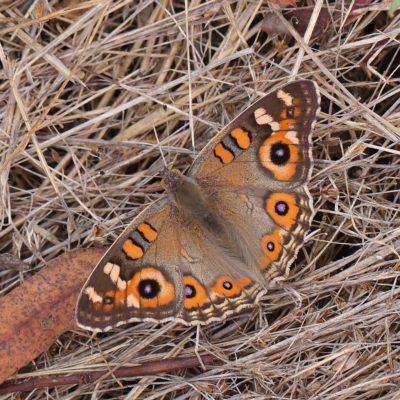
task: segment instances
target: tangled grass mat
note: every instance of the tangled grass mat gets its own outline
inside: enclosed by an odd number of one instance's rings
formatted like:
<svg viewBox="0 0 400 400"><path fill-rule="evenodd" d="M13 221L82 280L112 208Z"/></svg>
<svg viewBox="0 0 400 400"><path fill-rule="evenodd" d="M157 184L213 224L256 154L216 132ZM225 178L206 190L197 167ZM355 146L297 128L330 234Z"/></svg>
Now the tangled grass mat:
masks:
<svg viewBox="0 0 400 400"><path fill-rule="evenodd" d="M137 213L139 207L160 197L159 174L164 164L162 155L178 169L186 171L196 153L225 125L268 90L295 77L314 80L321 89L322 105L313 134L314 169L309 187L314 200L315 214L311 229L286 282L265 295L260 305L201 329L170 323L158 326L150 323L135 324L96 336L77 328L61 334L47 350L13 375L8 382L22 382L29 378L58 377L112 370L177 357L214 356L211 364L147 376L118 379L113 375L93 383L68 384L22 392L24 398L101 399L400 399L399 344L400 190L400 53L400 15L389 15L390 2L359 0L351 2L194 0L32 1L17 0L0 4L0 253L10 253L30 266L21 270L3 265L0 271L0 292L3 297L43 268L50 260L73 249L110 244ZM0 398L16 398L10 392Z"/></svg>

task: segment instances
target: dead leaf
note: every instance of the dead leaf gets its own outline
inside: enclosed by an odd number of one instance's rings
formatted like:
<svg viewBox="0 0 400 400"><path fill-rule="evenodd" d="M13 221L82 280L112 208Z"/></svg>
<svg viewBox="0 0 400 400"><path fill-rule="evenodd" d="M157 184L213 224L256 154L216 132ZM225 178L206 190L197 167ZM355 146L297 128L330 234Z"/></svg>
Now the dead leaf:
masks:
<svg viewBox="0 0 400 400"><path fill-rule="evenodd" d="M284 7L289 5L295 7L296 7L296 2L293 0L268 0L272 3L281 6L279 7Z"/></svg>
<svg viewBox="0 0 400 400"><path fill-rule="evenodd" d="M0 299L0 384L22 367L38 356L49 347L61 333L76 326L74 322L75 308L79 293L89 274L108 248L96 249L82 249L66 253L53 260L38 273L7 295Z"/></svg>
<svg viewBox="0 0 400 400"><path fill-rule="evenodd" d="M322 7L318 16L311 38L319 37L323 35L331 22L337 27L342 25L345 26L349 24L361 16L359 13L355 13L355 11L365 8L365 12L368 12L367 6L371 3L371 0L355 0L349 14L343 24L342 18L343 12L341 9L333 10L326 7ZM290 21L298 33L302 36L304 35L308 27L314 8L306 7L308 8L301 8L291 11L284 16L289 21ZM261 29L268 33L285 34L290 34L279 22L279 18L274 18L268 14L274 14L269 12L265 17ZM280 0L276 0L278 5ZM281 0L285 2L290 0Z"/></svg>
<svg viewBox="0 0 400 400"><path fill-rule="evenodd" d="M313 12L313 8L303 8L301 9L294 10L285 15L285 16L292 24L298 33L303 37L308 27L311 16ZM322 8L316 22L311 38L319 37L325 33L326 29L329 24L331 19L331 15L327 8Z"/></svg>
<svg viewBox="0 0 400 400"><path fill-rule="evenodd" d="M370 4L372 0L355 0L353 4L349 14L346 20L345 21L344 26L348 25L349 24L358 18L361 15L353 12L359 9L366 8L365 12L370 12L367 8ZM335 25L339 27L340 23L339 18L343 15L341 11L336 11L335 16Z"/></svg>
<svg viewBox="0 0 400 400"><path fill-rule="evenodd" d="M268 12L264 17L261 27L262 28L260 29L269 34L271 34L290 35L290 32L285 26L282 22L277 14L272 12Z"/></svg>

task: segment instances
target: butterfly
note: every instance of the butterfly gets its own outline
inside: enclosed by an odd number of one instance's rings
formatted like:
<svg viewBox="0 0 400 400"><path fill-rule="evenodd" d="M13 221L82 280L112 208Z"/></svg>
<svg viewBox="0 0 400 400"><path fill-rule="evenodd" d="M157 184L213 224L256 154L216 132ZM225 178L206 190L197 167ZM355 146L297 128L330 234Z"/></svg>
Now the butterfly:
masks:
<svg viewBox="0 0 400 400"><path fill-rule="evenodd" d="M311 135L320 103L318 88L313 81L299 80L281 87L271 92L244 111L209 142L196 158L186 176L176 169L164 170L162 184L166 193L145 209L131 222L98 263L81 291L77 304L76 317L79 326L94 331L105 331L125 323L139 321L165 322L175 320L188 325L203 324L221 320L240 309L256 304L269 286L286 277L310 226L313 212L312 199L307 187L312 168Z"/></svg>

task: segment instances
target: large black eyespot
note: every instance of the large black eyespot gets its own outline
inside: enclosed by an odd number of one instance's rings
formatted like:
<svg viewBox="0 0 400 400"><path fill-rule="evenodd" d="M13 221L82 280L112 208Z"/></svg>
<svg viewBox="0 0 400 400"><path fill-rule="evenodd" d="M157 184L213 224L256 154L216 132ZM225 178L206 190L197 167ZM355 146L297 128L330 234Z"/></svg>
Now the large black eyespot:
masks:
<svg viewBox="0 0 400 400"><path fill-rule="evenodd" d="M294 107L292 106L288 106L287 109L286 114L287 112L287 117L290 118L294 116Z"/></svg>
<svg viewBox="0 0 400 400"><path fill-rule="evenodd" d="M289 207L287 203L284 201L278 201L275 205L275 210L277 214L281 216L285 216L288 212L289 211Z"/></svg>
<svg viewBox="0 0 400 400"><path fill-rule="evenodd" d="M185 294L186 298L194 298L196 295L196 290L194 286L190 285L185 285Z"/></svg>
<svg viewBox="0 0 400 400"><path fill-rule="evenodd" d="M159 282L155 280L151 279L142 279L138 285L138 289L139 295L143 298L148 299L152 299L158 296L161 291L161 288Z"/></svg>
<svg viewBox="0 0 400 400"><path fill-rule="evenodd" d="M110 305L114 303L114 298L109 296L105 296L107 297L104 297L103 302L105 305Z"/></svg>
<svg viewBox="0 0 400 400"><path fill-rule="evenodd" d="M270 156L271 160L275 165L279 166L287 164L290 159L290 150L289 145L281 142L277 142L271 146L271 152Z"/></svg>

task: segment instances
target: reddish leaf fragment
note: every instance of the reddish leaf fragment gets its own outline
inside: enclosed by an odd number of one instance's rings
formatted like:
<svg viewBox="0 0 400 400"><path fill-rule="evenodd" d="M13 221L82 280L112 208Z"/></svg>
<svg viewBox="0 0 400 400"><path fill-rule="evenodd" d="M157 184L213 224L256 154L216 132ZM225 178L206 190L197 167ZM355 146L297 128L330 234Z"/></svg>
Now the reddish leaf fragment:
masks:
<svg viewBox="0 0 400 400"><path fill-rule="evenodd" d="M345 21L342 19L344 14L342 9L334 9L325 7L321 8L320 14L318 16L311 38L319 37L323 35L331 22L331 20L336 27L342 26L346 26L361 16L354 11L364 8L366 13L368 11L367 7L371 2L371 0L355 0L349 13ZM304 36L309 24L314 8L301 8L289 12L284 17L289 20L300 35ZM349 3L347 7L351 4ZM281 33L277 31L276 33Z"/></svg>
<svg viewBox="0 0 400 400"><path fill-rule="evenodd" d="M279 7L284 7L289 5L297 8L296 3L294 0L268 0L272 3L281 6Z"/></svg>
<svg viewBox="0 0 400 400"><path fill-rule="evenodd" d="M289 20L300 35L304 36L309 24L313 9L309 8L304 8L300 9L294 10L284 16ZM330 13L326 8L322 8L316 22L311 38L319 37L324 34L330 21L331 17Z"/></svg>
<svg viewBox="0 0 400 400"><path fill-rule="evenodd" d="M354 13L354 11L368 6L371 2L371 0L355 0L352 7L347 19L346 20L344 25L347 25L355 20L359 17L359 15ZM339 19L341 14L341 13L337 10L336 14ZM338 23L336 23L336 27L337 26L341 25Z"/></svg>
<svg viewBox="0 0 400 400"><path fill-rule="evenodd" d="M278 15L272 12L270 12L266 14L264 18L260 29L269 34L291 35L290 31L287 29L280 19Z"/></svg>
<svg viewBox="0 0 400 400"><path fill-rule="evenodd" d="M75 326L74 322L75 308L79 293L88 276L107 248L100 249L82 249L66 253L53 260L38 273L7 295L0 299L0 383L15 373L19 369L35 358L48 348L61 333Z"/></svg>
<svg viewBox="0 0 400 400"><path fill-rule="evenodd" d="M373 48L368 53L364 55L363 59L359 63L360 67L356 69L361 69L368 75L372 73L368 69L368 64L371 66L375 66L379 64L387 55L387 53L393 50L398 48L398 44L397 44L400 39L400 34L392 38L388 38L380 40L374 43Z"/></svg>

